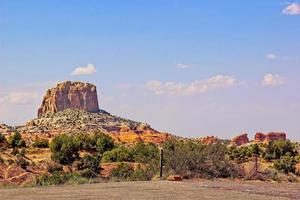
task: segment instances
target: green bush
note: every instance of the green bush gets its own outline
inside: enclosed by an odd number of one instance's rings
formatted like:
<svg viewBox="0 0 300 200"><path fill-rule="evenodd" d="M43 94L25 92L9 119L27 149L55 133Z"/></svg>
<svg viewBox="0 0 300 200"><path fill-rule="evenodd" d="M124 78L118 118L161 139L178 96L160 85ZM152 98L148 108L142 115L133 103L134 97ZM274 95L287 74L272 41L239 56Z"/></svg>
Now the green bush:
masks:
<svg viewBox="0 0 300 200"><path fill-rule="evenodd" d="M293 157L294 157L298 154L295 146L292 142L283 140L280 140L276 141L270 141L266 147L266 152L265 159L269 161L272 160L280 159L281 157L282 156L289 155Z"/></svg>
<svg viewBox="0 0 300 200"><path fill-rule="evenodd" d="M105 134L101 133L96 133L88 135L87 134L79 133L81 134L77 134L75 137L76 142L78 143L81 150L93 151L97 151L98 153L102 154L106 151L109 151L113 149L115 145L114 144L113 139L109 136Z"/></svg>
<svg viewBox="0 0 300 200"><path fill-rule="evenodd" d="M130 180L130 178L134 172L134 169L128 164L123 162L119 164L117 168L113 169L111 172L110 178L113 180L119 181L124 180Z"/></svg>
<svg viewBox="0 0 300 200"><path fill-rule="evenodd" d="M101 157L97 156L94 156L87 154L78 162L77 167L79 170L83 170L87 169L91 170L96 173L98 173L99 169L99 165L100 163Z"/></svg>
<svg viewBox="0 0 300 200"><path fill-rule="evenodd" d="M110 179L114 181L144 181L151 180L153 174L147 172L150 172L146 169L142 169L140 165L139 164L135 170L130 164L128 164L123 162L119 164L117 168L113 169L110 176Z"/></svg>
<svg viewBox="0 0 300 200"><path fill-rule="evenodd" d="M150 178L152 178L154 174L150 171L152 170L146 169L142 169L140 165L137 166L137 167L131 175L130 178L131 181L148 181L152 179Z"/></svg>
<svg viewBox="0 0 300 200"><path fill-rule="evenodd" d="M279 159L274 161L274 168L280 171L283 171L284 173L288 173L290 172L295 173L295 169L296 161L293 156L288 155L284 155L286 156L283 156Z"/></svg>
<svg viewBox="0 0 300 200"><path fill-rule="evenodd" d="M18 132L13 133L8 139L8 141L9 145L13 148L18 147L26 147L26 143L25 142L22 138L21 134Z"/></svg>
<svg viewBox="0 0 300 200"><path fill-rule="evenodd" d="M218 177L234 177L240 174L239 170L236 165L235 165L227 159L227 150L226 146L220 143L205 145L198 142L188 141L180 141L173 139L175 140L170 140L164 143L163 147L164 151L164 168L166 173L172 173L178 174L185 177L205 177L209 178Z"/></svg>
<svg viewBox="0 0 300 200"><path fill-rule="evenodd" d="M96 149L98 153L103 154L104 152L112 150L115 146L113 140L110 136L103 134L102 134L97 138L96 145Z"/></svg>
<svg viewBox="0 0 300 200"><path fill-rule="evenodd" d="M46 139L39 138L35 140L32 146L38 148L48 148L49 146L49 141Z"/></svg>
<svg viewBox="0 0 300 200"><path fill-rule="evenodd" d="M77 158L78 158L79 145L76 142L72 137L64 134L63 134L53 138L50 144L51 155L51 159L62 164L70 164Z"/></svg>
<svg viewBox="0 0 300 200"><path fill-rule="evenodd" d="M146 144L142 142L137 142L132 148L133 159L135 162L144 163L157 162L159 161L159 157L160 155L159 150L156 145L152 144Z"/></svg>
<svg viewBox="0 0 300 200"><path fill-rule="evenodd" d="M133 157L131 149L128 148L124 146L120 146L116 148L111 150L112 151L107 151L103 154L102 158L102 162L122 162L126 161L129 162L133 161Z"/></svg>
<svg viewBox="0 0 300 200"><path fill-rule="evenodd" d="M85 178L90 178L88 179L96 177L97 175L94 171L88 168L81 170L76 173L80 174L78 175Z"/></svg>

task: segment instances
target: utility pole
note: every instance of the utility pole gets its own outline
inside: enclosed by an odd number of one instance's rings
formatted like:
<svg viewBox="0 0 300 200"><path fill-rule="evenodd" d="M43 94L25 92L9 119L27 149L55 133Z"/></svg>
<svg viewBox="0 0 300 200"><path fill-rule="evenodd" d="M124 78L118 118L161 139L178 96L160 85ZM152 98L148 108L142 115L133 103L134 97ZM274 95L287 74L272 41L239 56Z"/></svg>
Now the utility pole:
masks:
<svg viewBox="0 0 300 200"><path fill-rule="evenodd" d="M163 148L160 148L160 179L162 179L163 171Z"/></svg>

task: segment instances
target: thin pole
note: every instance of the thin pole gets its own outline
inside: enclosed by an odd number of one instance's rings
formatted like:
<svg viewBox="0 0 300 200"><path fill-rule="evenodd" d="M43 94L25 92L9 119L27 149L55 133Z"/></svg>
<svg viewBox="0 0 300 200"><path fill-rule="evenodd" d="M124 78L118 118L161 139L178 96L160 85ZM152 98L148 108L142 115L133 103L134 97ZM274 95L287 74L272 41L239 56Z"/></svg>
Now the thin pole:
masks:
<svg viewBox="0 0 300 200"><path fill-rule="evenodd" d="M163 150L161 147L160 152L160 178L162 178L163 172Z"/></svg>

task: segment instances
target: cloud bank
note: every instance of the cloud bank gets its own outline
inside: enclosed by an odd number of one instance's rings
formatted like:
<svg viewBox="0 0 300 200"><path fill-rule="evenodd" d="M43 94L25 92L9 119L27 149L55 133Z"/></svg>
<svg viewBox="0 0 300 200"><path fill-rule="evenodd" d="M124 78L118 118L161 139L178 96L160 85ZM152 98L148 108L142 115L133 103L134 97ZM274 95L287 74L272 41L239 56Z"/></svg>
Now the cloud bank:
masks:
<svg viewBox="0 0 300 200"><path fill-rule="evenodd" d="M284 84L284 80L283 77L280 76L275 74L276 75L270 74L266 74L263 79L262 81L262 85L269 86L273 86L280 85Z"/></svg>
<svg viewBox="0 0 300 200"><path fill-rule="evenodd" d="M164 95L185 96L189 96L203 93L219 88L227 88L232 86L235 85L236 81L232 76L221 75L217 75L205 80L197 80L190 83L172 82L163 82L156 80L148 81L146 84L146 88L151 91L156 95Z"/></svg>

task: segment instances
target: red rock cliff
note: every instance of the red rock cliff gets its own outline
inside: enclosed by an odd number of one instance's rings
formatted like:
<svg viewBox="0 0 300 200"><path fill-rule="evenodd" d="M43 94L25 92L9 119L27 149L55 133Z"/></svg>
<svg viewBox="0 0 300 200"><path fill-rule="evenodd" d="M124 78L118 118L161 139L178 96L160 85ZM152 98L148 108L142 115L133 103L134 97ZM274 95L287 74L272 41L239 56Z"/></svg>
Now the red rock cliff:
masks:
<svg viewBox="0 0 300 200"><path fill-rule="evenodd" d="M44 97L42 104L38 111L38 117L39 117L46 113L55 113L61 111L65 109L70 108L78 109L90 112L98 112L99 110L97 93L96 86L88 83L76 82L67 81L59 84L54 88L49 89Z"/></svg>
<svg viewBox="0 0 300 200"><path fill-rule="evenodd" d="M286 135L285 133L271 132L266 134L262 133L256 133L255 136L255 141L258 142L266 142L278 140L286 140Z"/></svg>
<svg viewBox="0 0 300 200"><path fill-rule="evenodd" d="M231 143L239 146L245 144L249 143L249 139L247 133L240 135L233 138L231 142Z"/></svg>

